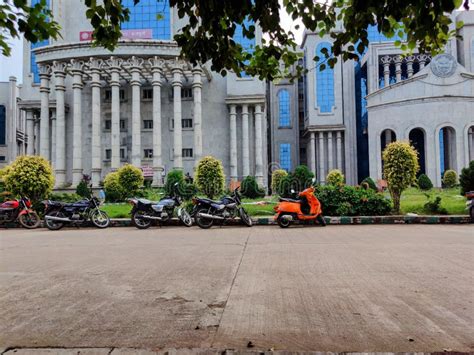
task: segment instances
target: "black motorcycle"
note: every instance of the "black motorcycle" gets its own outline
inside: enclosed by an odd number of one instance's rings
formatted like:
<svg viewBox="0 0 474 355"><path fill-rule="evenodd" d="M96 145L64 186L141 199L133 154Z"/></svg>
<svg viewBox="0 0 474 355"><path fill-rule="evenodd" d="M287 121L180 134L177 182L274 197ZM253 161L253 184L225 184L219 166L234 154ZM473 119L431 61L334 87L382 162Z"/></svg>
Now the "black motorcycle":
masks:
<svg viewBox="0 0 474 355"><path fill-rule="evenodd" d="M221 200L217 201L205 198L194 198L193 203L195 206L192 213L198 226L204 229L210 228L214 223L214 221L220 221L222 225L228 220L240 217L241 221L248 227L252 227L252 221L243 207L241 203L241 197L238 191L240 188L236 188L230 196L224 196Z"/></svg>
<svg viewBox="0 0 474 355"><path fill-rule="evenodd" d="M173 192L171 196L166 196L158 202L153 202L146 199L136 198L129 199L129 203L133 205L131 212L132 220L135 226L140 229L145 229L150 227L153 222L157 222L161 225L170 221L173 216L176 208L176 213L179 219L185 226L190 227L192 226L192 218L185 208L181 206L184 200L180 195L178 189L180 184L176 183L173 188Z"/></svg>
<svg viewBox="0 0 474 355"><path fill-rule="evenodd" d="M56 201L47 200L42 202L45 206L45 215L44 217L47 228L51 230L58 230L68 223L76 225L85 223L89 221L98 228L107 228L110 223L110 219L106 212L99 209L100 203L99 198L94 197L71 203L67 203Z"/></svg>

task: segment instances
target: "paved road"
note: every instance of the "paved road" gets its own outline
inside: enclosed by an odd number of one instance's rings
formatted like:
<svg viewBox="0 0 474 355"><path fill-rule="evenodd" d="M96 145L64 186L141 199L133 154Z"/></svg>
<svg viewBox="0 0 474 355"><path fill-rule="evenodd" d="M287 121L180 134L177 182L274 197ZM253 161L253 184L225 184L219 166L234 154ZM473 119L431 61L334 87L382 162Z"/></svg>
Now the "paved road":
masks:
<svg viewBox="0 0 474 355"><path fill-rule="evenodd" d="M474 230L472 226L381 225L377 226L336 226L281 229L275 226L247 228L239 227L214 228L208 231L192 228L172 227L142 231L134 228L96 229L74 229L52 232L45 230L0 230L0 347L104 347L245 349L250 340L256 349L339 351L442 351L446 349L474 352Z"/></svg>

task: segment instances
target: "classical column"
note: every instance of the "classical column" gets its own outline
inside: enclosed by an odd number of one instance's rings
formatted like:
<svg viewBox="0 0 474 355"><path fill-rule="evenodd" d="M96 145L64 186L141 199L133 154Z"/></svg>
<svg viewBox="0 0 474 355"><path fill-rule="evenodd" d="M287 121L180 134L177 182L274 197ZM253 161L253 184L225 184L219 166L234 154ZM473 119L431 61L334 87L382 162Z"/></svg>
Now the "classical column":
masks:
<svg viewBox="0 0 474 355"><path fill-rule="evenodd" d="M324 143L324 134L321 130L318 134L318 138L319 164L319 179L320 183L324 183L326 178L325 173L325 164Z"/></svg>
<svg viewBox="0 0 474 355"><path fill-rule="evenodd" d="M196 167L203 154L202 143L202 69L197 67L192 70L193 76L193 81L192 85L193 91L193 101L194 125L193 123L194 131L194 161Z"/></svg>
<svg viewBox="0 0 474 355"><path fill-rule="evenodd" d="M149 59L153 76L152 80L153 94L153 171L153 179L152 186L163 186L163 178L162 174L164 170L162 160L162 148L161 143L162 137L161 124L162 126L161 109L161 101L162 69L165 62L157 57Z"/></svg>
<svg viewBox="0 0 474 355"><path fill-rule="evenodd" d="M231 103L230 108L229 118L230 124L230 171L231 181L238 181L237 156L237 136L236 113L236 105Z"/></svg>
<svg viewBox="0 0 474 355"><path fill-rule="evenodd" d="M384 133L385 143L386 146L391 143L392 139L392 131L390 129L386 129Z"/></svg>
<svg viewBox="0 0 474 355"><path fill-rule="evenodd" d="M131 82L130 82L132 89L132 138L131 161L134 166L139 167L141 166L141 131L140 92L141 82L140 77L140 73L142 69L143 59L132 56L128 61L128 62L132 76Z"/></svg>
<svg viewBox="0 0 474 355"><path fill-rule="evenodd" d="M391 60L392 60L390 56L385 56L381 58L381 61L383 65L384 81L384 87L386 87L390 85L390 66Z"/></svg>
<svg viewBox="0 0 474 355"><path fill-rule="evenodd" d="M327 137L328 143L328 169L329 171L333 170L334 166L333 161L333 134L332 132L328 132L327 134L328 138Z"/></svg>
<svg viewBox="0 0 474 355"><path fill-rule="evenodd" d="M425 67L426 62L428 58L429 57L425 54L421 54L417 56L417 58L419 63L419 67L420 71Z"/></svg>
<svg viewBox="0 0 474 355"><path fill-rule="evenodd" d="M34 121L35 119L31 110L27 110L26 113L27 117L26 118L26 124L27 144L27 149L26 154L29 155L34 155L34 140L35 142L34 135L35 137L34 130Z"/></svg>
<svg viewBox="0 0 474 355"><path fill-rule="evenodd" d="M315 175L317 174L316 169L316 161L315 136L315 132L310 132L309 147L308 156L310 160L310 169Z"/></svg>
<svg viewBox="0 0 474 355"><path fill-rule="evenodd" d="M412 77L414 73L413 64L415 57L416 56L408 56L407 58L406 56L407 70L408 78Z"/></svg>
<svg viewBox="0 0 474 355"><path fill-rule="evenodd" d="M402 74L401 64L402 64L403 57L399 55L399 56L394 57L395 67L396 79L396 83L401 82L402 78L401 74Z"/></svg>
<svg viewBox="0 0 474 355"><path fill-rule="evenodd" d="M82 140L82 94L83 84L82 79L84 62L71 59L70 71L73 76L73 134L73 151L72 186L77 186L82 179L83 170L82 163L82 147L84 143Z"/></svg>
<svg viewBox="0 0 474 355"><path fill-rule="evenodd" d="M342 135L341 131L337 131L336 136L336 168L342 171Z"/></svg>
<svg viewBox="0 0 474 355"><path fill-rule="evenodd" d="M117 170L120 166L120 77L121 65L123 61L120 58L112 57L106 62L109 66L111 74L110 87L111 85L111 166L112 170Z"/></svg>
<svg viewBox="0 0 474 355"><path fill-rule="evenodd" d="M56 135L57 127L56 113L54 109L51 114L51 142L51 164L54 171L56 171L56 154L55 154L57 146L56 143Z"/></svg>
<svg viewBox="0 0 474 355"><path fill-rule="evenodd" d="M50 65L39 65L40 86L41 102L40 125L40 155L44 157L45 159L50 160L50 136L49 132L50 128L49 123L50 118L49 115L49 96L50 90L49 86L50 74Z"/></svg>
<svg viewBox="0 0 474 355"><path fill-rule="evenodd" d="M34 149L35 155L39 155L40 153L40 138L39 140L40 134L40 119L37 115L33 115L34 119L34 137L35 135L34 144Z"/></svg>
<svg viewBox="0 0 474 355"><path fill-rule="evenodd" d="M256 104L255 107L255 166L255 174L257 181L260 185L263 185L263 144L262 121L262 104Z"/></svg>
<svg viewBox="0 0 474 355"><path fill-rule="evenodd" d="M65 89L66 91L65 80L66 74L65 72L67 64L64 62L53 62L53 70L55 78L56 109L56 130L55 149L53 153L55 156L55 182L57 187L65 186L66 181L66 130L65 107Z"/></svg>
<svg viewBox="0 0 474 355"><path fill-rule="evenodd" d="M439 155L436 154L436 147L435 138L439 143L439 135L435 137L434 131L428 129L426 132L424 148L426 153L425 160L425 165L426 175L433 181L436 186L437 178L437 166L436 162L439 161Z"/></svg>
<svg viewBox="0 0 474 355"><path fill-rule="evenodd" d="M249 127L249 113L247 104L243 104L242 107L242 152L243 174L244 178L250 175L250 158Z"/></svg>
<svg viewBox="0 0 474 355"><path fill-rule="evenodd" d="M182 70L178 65L172 68L173 78L172 84L174 97L173 98L174 125L174 168L181 169L183 168L182 157L182 117L181 96L182 82L181 80Z"/></svg>
<svg viewBox="0 0 474 355"><path fill-rule="evenodd" d="M101 131L100 127L101 123L101 68L103 61L95 58L90 58L89 67L91 72L92 108L92 126L91 149L91 180L93 187L98 187L101 179L101 169L102 165L101 160Z"/></svg>

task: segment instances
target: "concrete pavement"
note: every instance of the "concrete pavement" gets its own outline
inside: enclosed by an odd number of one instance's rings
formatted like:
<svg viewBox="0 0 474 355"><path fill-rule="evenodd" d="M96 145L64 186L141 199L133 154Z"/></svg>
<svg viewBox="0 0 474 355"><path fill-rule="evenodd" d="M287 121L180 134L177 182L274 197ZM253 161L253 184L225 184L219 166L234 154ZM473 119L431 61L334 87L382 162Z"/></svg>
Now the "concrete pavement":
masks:
<svg viewBox="0 0 474 355"><path fill-rule="evenodd" d="M228 227L205 230L179 227L155 228L143 231L132 228L108 229L71 229L54 232L46 230L0 230L0 348L104 348L140 348L156 350L174 348L316 351L474 351L474 227L467 225L375 225L365 226L297 227L284 230L274 226L249 228Z"/></svg>

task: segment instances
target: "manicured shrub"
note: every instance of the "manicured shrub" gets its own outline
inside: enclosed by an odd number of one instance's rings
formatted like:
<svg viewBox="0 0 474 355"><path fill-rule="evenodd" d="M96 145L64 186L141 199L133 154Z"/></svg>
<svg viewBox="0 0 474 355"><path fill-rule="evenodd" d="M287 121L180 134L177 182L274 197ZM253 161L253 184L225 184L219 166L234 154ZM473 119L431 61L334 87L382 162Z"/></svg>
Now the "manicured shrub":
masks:
<svg viewBox="0 0 474 355"><path fill-rule="evenodd" d="M271 183L272 194L279 194L280 192L280 186L282 181L288 174L285 170L281 169L277 169L272 172Z"/></svg>
<svg viewBox="0 0 474 355"><path fill-rule="evenodd" d="M143 185L144 179L142 170L130 164L126 164L117 170L118 176L118 181L122 188L125 197L133 197L140 189Z"/></svg>
<svg viewBox="0 0 474 355"><path fill-rule="evenodd" d="M79 184L77 185L76 190L76 194L84 198L90 198L91 192L89 187L90 181L91 179L89 175L83 174L83 176Z"/></svg>
<svg viewBox="0 0 474 355"><path fill-rule="evenodd" d="M122 186L119 181L119 176L118 171L107 174L104 180L104 188L106 196L106 202L119 202L124 200L125 194L123 190Z"/></svg>
<svg viewBox="0 0 474 355"><path fill-rule="evenodd" d="M165 184L164 188L166 196L167 195L172 195L174 191L174 187L175 183L179 183L181 185L184 181L184 175L182 170L176 169L172 169L167 175L165 180Z"/></svg>
<svg viewBox="0 0 474 355"><path fill-rule="evenodd" d="M387 181L388 187L393 203L394 213L400 213L400 200L402 192L413 184L416 180L416 175L419 169L418 156L416 149L407 142L395 141L388 145L383 152L383 160L384 164L383 173L385 180Z"/></svg>
<svg viewBox="0 0 474 355"><path fill-rule="evenodd" d="M470 161L469 166L462 169L459 179L459 181L461 188L461 195L465 195L466 193L470 191L474 191L474 160Z"/></svg>
<svg viewBox="0 0 474 355"><path fill-rule="evenodd" d="M447 188L451 188L457 185L458 181L457 174L454 170L447 170L444 172L443 179L443 186Z"/></svg>
<svg viewBox="0 0 474 355"><path fill-rule="evenodd" d="M47 197L52 191L54 184L54 175L50 163L42 157L38 156L19 156L12 164L7 167L6 172L3 177L5 184L5 188L13 194L19 196L25 196L29 198L34 202L37 202Z"/></svg>
<svg viewBox="0 0 474 355"><path fill-rule="evenodd" d="M338 169L333 169L327 174L326 179L326 183L330 185L339 186L340 186L344 185L345 181L345 178L342 172Z"/></svg>
<svg viewBox="0 0 474 355"><path fill-rule="evenodd" d="M240 190L243 196L252 199L256 198L263 197L265 196L265 192L263 188L259 186L258 185L256 178L253 176L248 176L243 179L243 180L241 184Z"/></svg>
<svg viewBox="0 0 474 355"><path fill-rule="evenodd" d="M223 168L221 162L215 158L211 156L206 156L201 159L198 164L194 180L195 183L200 192L204 194L209 198L213 198L219 195L224 191L225 183L225 177Z"/></svg>
<svg viewBox="0 0 474 355"><path fill-rule="evenodd" d="M310 171L308 167L305 165L300 165L295 168L295 169L292 175L297 185L296 191L302 191L308 187L313 185L313 181L312 180L314 177L314 173Z"/></svg>
<svg viewBox="0 0 474 355"><path fill-rule="evenodd" d="M425 174L421 174L418 178L418 185L419 189L425 191L429 190L433 188L433 185L429 177Z"/></svg>
<svg viewBox="0 0 474 355"><path fill-rule="evenodd" d="M363 181L362 179L361 186L364 184L367 184L367 187L375 191L378 191L377 186L374 180L370 177L366 177Z"/></svg>
<svg viewBox="0 0 474 355"><path fill-rule="evenodd" d="M377 192L371 189L364 189L359 187L347 186L342 186L326 185L316 187L315 195L320 201L322 206L323 214L330 216L357 216L361 215L370 216L387 215L391 209L391 204L389 200L385 198L383 194Z"/></svg>

